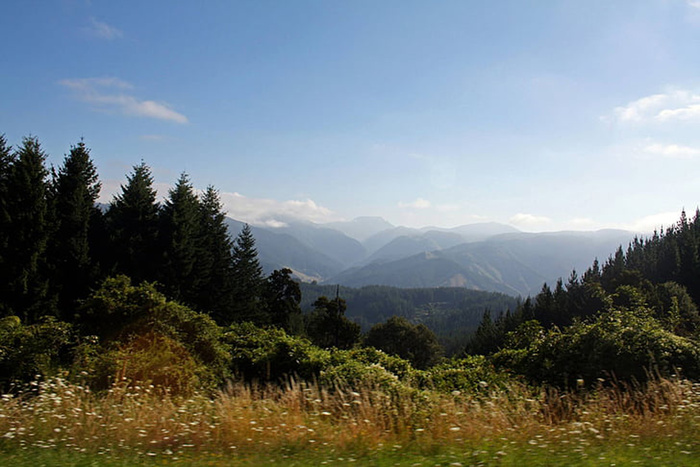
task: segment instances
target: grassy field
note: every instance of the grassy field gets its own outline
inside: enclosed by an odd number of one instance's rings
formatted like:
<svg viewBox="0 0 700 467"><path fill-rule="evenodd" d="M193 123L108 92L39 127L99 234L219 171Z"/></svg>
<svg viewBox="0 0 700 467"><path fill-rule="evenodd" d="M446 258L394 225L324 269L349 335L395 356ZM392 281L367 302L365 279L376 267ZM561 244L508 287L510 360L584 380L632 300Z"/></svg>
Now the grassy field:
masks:
<svg viewBox="0 0 700 467"><path fill-rule="evenodd" d="M314 385L293 383L285 387L232 384L219 394L177 398L155 392L155 388L118 386L105 394L94 394L84 387L56 379L34 385L34 396L20 397L3 396L0 406L0 461L4 465L346 465L700 465L700 386L686 381L657 380L644 388L602 386L595 390L566 392L532 388L520 383L474 395L380 389L376 387L326 390Z"/></svg>

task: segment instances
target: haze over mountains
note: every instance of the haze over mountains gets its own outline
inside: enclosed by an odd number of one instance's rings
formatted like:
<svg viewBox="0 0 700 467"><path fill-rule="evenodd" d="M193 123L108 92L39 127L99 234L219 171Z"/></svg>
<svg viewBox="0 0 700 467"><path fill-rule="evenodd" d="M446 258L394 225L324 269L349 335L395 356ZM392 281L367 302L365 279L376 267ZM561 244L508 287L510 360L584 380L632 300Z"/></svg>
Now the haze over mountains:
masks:
<svg viewBox="0 0 700 467"><path fill-rule="evenodd" d="M618 230L549 232L545 233L525 233L505 224L491 223L470 224L449 229L433 227L417 229L395 226L380 217L362 217L350 221L325 224L288 220L279 228L252 226L260 261L266 272L285 267L292 269L296 277L304 281L359 287L367 285L384 285L409 288L456 286L523 296L536 294L545 282L552 284L560 277L566 279L574 269L583 273L595 259L606 260L621 244L624 248L636 236L633 232ZM229 229L234 237L245 224L228 218Z"/></svg>

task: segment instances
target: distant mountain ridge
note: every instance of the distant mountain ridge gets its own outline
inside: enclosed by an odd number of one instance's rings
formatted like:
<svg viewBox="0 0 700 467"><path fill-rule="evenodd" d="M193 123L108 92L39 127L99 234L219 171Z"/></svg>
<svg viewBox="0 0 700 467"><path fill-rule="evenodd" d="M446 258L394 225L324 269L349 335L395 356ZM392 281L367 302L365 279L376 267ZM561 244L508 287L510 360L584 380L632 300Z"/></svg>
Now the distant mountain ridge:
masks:
<svg viewBox="0 0 700 467"><path fill-rule="evenodd" d="M472 224L449 229L432 227L417 229L394 226L382 218L366 217L352 221L321 224L306 222L287 222L284 226L276 228L252 226L260 261L266 272L285 267L290 268L301 281L358 287L369 285L381 285L405 288L426 287L458 287L523 296L537 293L544 282L552 283L561 277L566 279L574 268L580 272L589 267L595 258L606 259L621 245L627 245L634 237L633 233L620 230L603 230L595 232L566 232L524 233L510 226L496 223ZM232 236L236 235L243 226L242 222L230 219L228 223Z"/></svg>

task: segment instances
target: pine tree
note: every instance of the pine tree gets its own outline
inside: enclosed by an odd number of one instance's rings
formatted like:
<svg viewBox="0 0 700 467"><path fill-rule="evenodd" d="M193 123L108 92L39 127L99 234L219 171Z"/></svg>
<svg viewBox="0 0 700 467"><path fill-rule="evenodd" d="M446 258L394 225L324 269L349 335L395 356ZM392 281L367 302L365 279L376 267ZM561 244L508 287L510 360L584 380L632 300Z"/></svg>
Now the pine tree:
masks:
<svg viewBox="0 0 700 467"><path fill-rule="evenodd" d="M255 245L255 240L252 234L250 226L246 224L235 240L233 248L233 296L232 313L227 321L249 321L259 324L266 323L266 317L262 306L261 297L264 281L262 268L258 260Z"/></svg>
<svg viewBox="0 0 700 467"><path fill-rule="evenodd" d="M5 154L3 163L9 163L9 168L6 172L5 191L3 203L6 214L4 222L8 222L6 244L0 280L5 307L4 314L12 313L21 317L25 322L34 323L41 315L53 313L54 307L48 292L48 281L45 274L47 241L50 234L48 194L48 172L45 166L46 155L43 151L38 140L28 136L10 160Z"/></svg>
<svg viewBox="0 0 700 467"><path fill-rule="evenodd" d="M209 313L218 321L223 321L232 304L232 284L233 261L232 250L233 244L228 229L218 191L210 185L202 196L200 203L200 233L201 249L198 256L196 266L197 275L201 278L201 282L196 301L198 309Z"/></svg>
<svg viewBox="0 0 700 467"><path fill-rule="evenodd" d="M156 192L153 188L153 180L150 169L144 162L134 167L133 173L127 177L127 184L121 186L121 193L116 195L110 206L107 216L107 224L112 236L112 261L116 272L125 274L133 279L135 283L145 280L155 281L159 265L159 261L162 257L158 242L158 217L159 207L156 201Z"/></svg>
<svg viewBox="0 0 700 467"><path fill-rule="evenodd" d="M54 213L55 230L49 243L49 259L51 263L52 287L57 292L59 310L68 321L74 314L78 299L85 298L97 279L98 274L95 263L92 259L90 240L90 227L96 208L95 204L101 187L96 170L90 156L90 151L81 140L77 146L72 147L69 155L65 157L62 167L54 175L51 195Z"/></svg>
<svg viewBox="0 0 700 467"><path fill-rule="evenodd" d="M14 160L14 155L7 143L4 135L0 135L0 297L9 297L9 290L7 281L9 277L10 259L8 250L11 230L10 207L10 193L9 188L10 176ZM0 299L0 316L4 316L10 313L9 302L5 299Z"/></svg>
<svg viewBox="0 0 700 467"><path fill-rule="evenodd" d="M169 191L169 197L165 202L160 214L161 224L159 242L163 249L163 255L162 266L159 272L159 280L165 287L166 294L171 298L191 306L195 305L200 278L195 267L200 251L200 210L199 201L187 176L184 172L178 180L174 188Z"/></svg>

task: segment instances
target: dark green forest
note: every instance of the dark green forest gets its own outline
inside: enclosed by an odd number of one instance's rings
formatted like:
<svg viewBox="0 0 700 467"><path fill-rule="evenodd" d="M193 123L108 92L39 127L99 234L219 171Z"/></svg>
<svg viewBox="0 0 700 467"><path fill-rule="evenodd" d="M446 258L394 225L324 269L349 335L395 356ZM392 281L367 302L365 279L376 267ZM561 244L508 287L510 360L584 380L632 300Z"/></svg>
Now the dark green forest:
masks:
<svg viewBox="0 0 700 467"><path fill-rule="evenodd" d="M575 272L524 301L499 294L452 288L403 290L376 286L359 289L298 283L289 269L279 269L265 276L258 260L255 240L248 225L231 237L218 193L212 185L199 194L185 172L159 204L150 168L143 162L135 167L107 207L97 205L101 184L89 150L82 141L71 148L59 167L51 167L37 137L27 137L14 149L0 136L0 384L6 392L34 379L59 373L84 380L94 389L104 389L116 381L145 381L178 393L217 388L236 378L248 381L281 381L290 376L334 384L366 378L383 378L450 391L476 387L476 383L511 378L568 387L610 379L643 381L654 375L682 374L691 378L700 378L700 312L700 211L690 221L683 212L677 224L620 248L602 264L592 258L592 266L580 276Z"/></svg>

